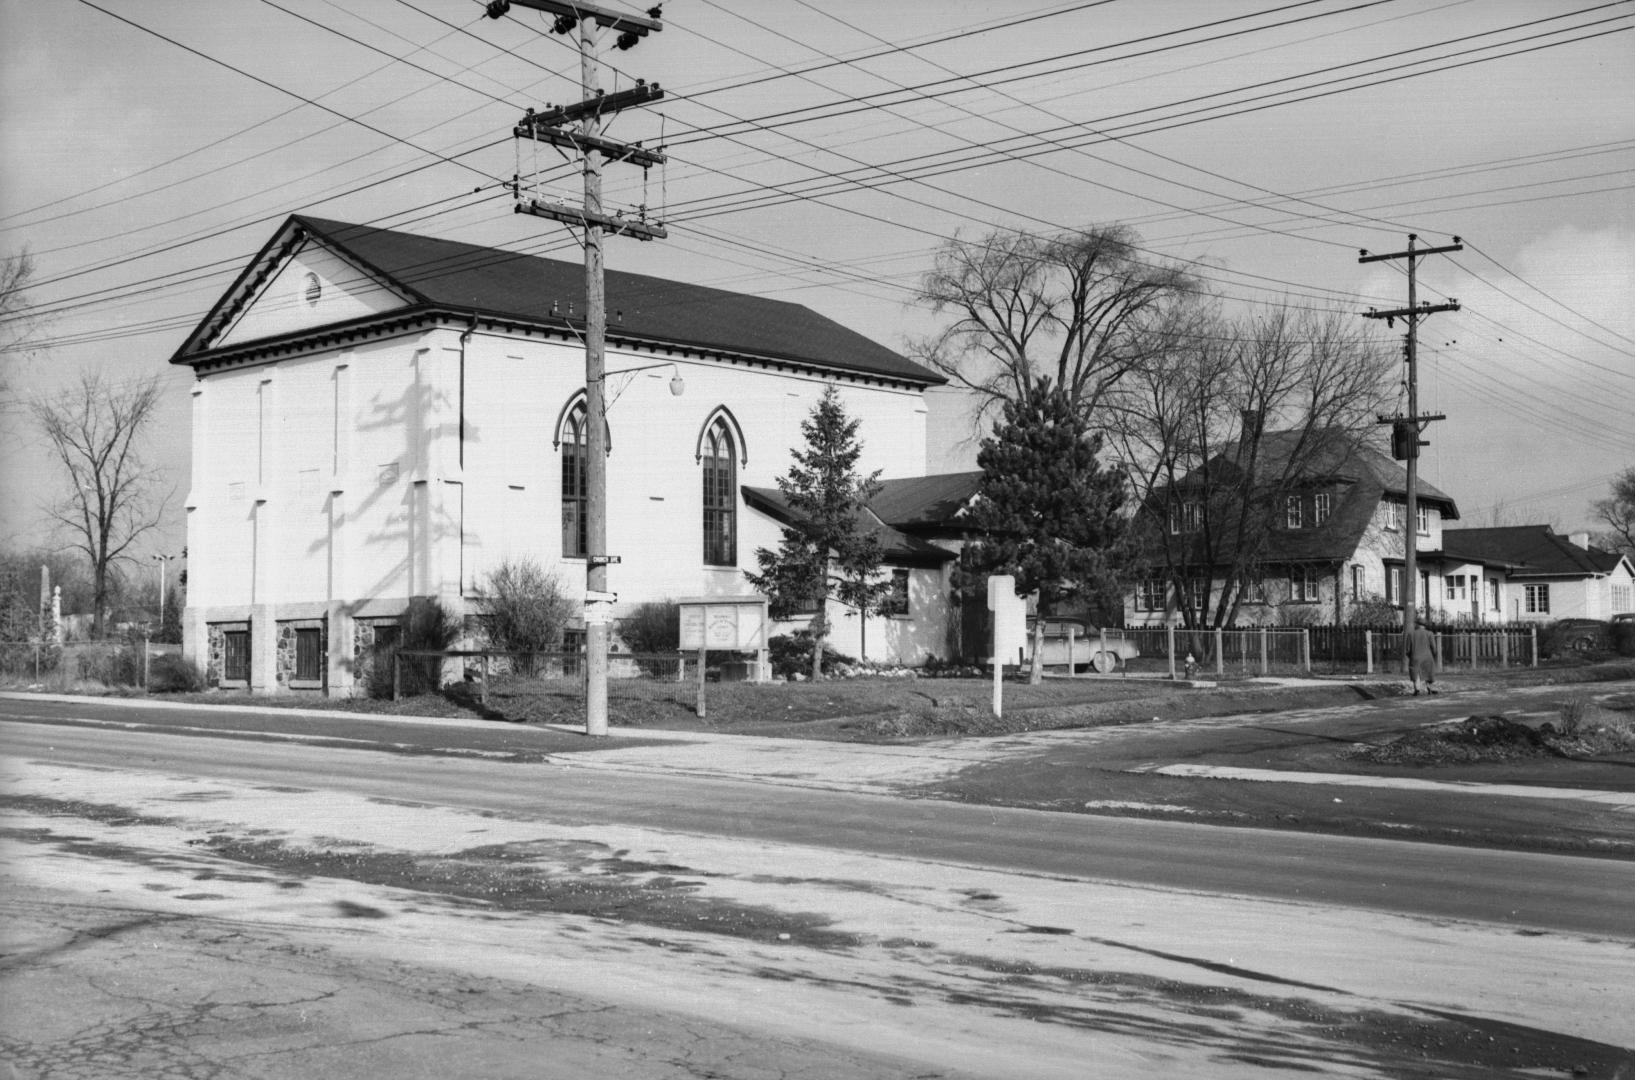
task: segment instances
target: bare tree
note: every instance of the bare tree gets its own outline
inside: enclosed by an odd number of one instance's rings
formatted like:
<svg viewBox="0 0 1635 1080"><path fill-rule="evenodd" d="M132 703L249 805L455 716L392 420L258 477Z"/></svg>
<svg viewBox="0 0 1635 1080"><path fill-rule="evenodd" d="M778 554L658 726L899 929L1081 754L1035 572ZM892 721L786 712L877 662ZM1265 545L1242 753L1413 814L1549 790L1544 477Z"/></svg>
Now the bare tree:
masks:
<svg viewBox="0 0 1635 1080"><path fill-rule="evenodd" d="M120 386L106 379L100 372L84 372L77 384L59 395L34 399L31 408L68 478L64 494L47 509L53 519L68 530L73 545L88 557L93 579L93 634L102 636L110 593L110 575L119 561L127 560L134 541L158 526L166 501L158 492L159 478L143 459L140 446L159 402L159 382L156 376Z"/></svg>
<svg viewBox="0 0 1635 1080"><path fill-rule="evenodd" d="M917 299L954 320L937 336L910 344L911 353L959 386L979 394L986 415L1007 401L1025 405L1042 379L1065 392L1084 417L1091 417L1107 392L1127 373L1166 351L1176 313L1197 285L1180 269L1141 258L1134 232L1118 225L1048 236L1000 231L974 241L954 240L945 245L922 282Z"/></svg>
<svg viewBox="0 0 1635 1080"><path fill-rule="evenodd" d="M1173 348L1128 373L1106 400L1112 443L1136 490L1136 530L1151 573L1174 590L1184 626L1230 626L1259 576L1271 532L1290 495L1319 487L1345 473L1390 388L1395 351L1344 313L1296 313L1281 305L1235 320L1199 310Z"/></svg>
<svg viewBox="0 0 1635 1080"><path fill-rule="evenodd" d="M16 255L0 256L0 409L9 404L14 381L11 366L14 359L26 353L38 324L24 291L34 270L31 256L25 250Z"/></svg>
<svg viewBox="0 0 1635 1080"><path fill-rule="evenodd" d="M1614 477L1610 497L1592 503L1592 510L1599 522L1605 523L1608 528L1598 538L1608 550L1619 551L1635 559L1635 466L1629 466Z"/></svg>

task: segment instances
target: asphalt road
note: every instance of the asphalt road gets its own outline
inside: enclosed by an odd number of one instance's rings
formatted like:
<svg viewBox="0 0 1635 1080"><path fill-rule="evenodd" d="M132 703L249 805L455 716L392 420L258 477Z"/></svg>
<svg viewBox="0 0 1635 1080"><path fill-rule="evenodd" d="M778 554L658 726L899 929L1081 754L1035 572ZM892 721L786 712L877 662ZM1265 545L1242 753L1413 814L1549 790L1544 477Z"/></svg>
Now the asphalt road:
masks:
<svg viewBox="0 0 1635 1080"><path fill-rule="evenodd" d="M730 781L576 766L577 756L553 756L544 763L381 752L349 752L297 742L234 741L142 730L66 726L61 722L97 709L41 708L41 703L0 699L0 754L33 760L306 787L432 805L508 812L566 824L622 824L697 835L786 843L1046 876L1106 881L1494 923L1530 929L1635 937L1635 863L1131 819L1080 816ZM445 749L502 737L544 747L549 740L512 729L498 732L376 720L384 744L435 744ZM356 748L375 738L348 727ZM234 715L224 709L211 723L232 727ZM176 719L196 726L197 712ZM266 727L259 715L248 726Z"/></svg>

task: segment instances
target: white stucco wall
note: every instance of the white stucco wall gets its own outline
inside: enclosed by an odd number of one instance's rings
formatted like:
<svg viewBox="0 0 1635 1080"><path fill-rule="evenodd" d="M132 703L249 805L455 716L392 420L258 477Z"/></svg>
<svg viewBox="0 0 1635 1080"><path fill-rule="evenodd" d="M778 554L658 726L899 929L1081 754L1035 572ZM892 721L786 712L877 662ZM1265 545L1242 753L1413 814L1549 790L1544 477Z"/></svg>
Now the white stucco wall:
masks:
<svg viewBox="0 0 1635 1080"><path fill-rule="evenodd" d="M557 573L570 596L584 593L585 560L563 557L561 542L561 459L555 444L559 417L583 385L583 349L576 343L479 332L463 343L460 328L443 328L204 376L195 395L195 485L189 497L189 639L201 643L206 624L257 617L267 624L343 611L347 617L395 614L415 595L435 595L454 608L472 597L487 574L507 559L532 558ZM729 409L742 433L737 484L771 487L791 463L790 449L802 443L800 426L828 383L815 375L715 359L680 359L610 347L608 359L608 553L622 559L607 572L619 616L646 600L749 593L741 569L755 567L755 548L777 546L778 528L774 521L738 505L737 567L707 567L703 561L702 472L696 456L700 432L717 408ZM848 415L861 420L862 470L897 476L918 475L925 461L925 404L917 391L840 379L835 381ZM939 653L945 612L932 630L907 632L893 620L871 620L868 655L887 660ZM917 570L912 585L926 613L943 590ZM271 660L258 654L259 688L273 689ZM674 370L685 380L683 396L669 391Z"/></svg>

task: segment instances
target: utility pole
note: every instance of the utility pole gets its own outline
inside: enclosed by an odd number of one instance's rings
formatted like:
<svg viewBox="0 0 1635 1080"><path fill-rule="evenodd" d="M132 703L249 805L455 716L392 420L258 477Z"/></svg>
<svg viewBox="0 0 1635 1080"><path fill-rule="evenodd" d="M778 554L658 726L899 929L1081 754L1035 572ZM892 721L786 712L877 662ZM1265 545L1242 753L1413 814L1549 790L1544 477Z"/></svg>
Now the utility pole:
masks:
<svg viewBox="0 0 1635 1080"><path fill-rule="evenodd" d="M1459 237L1453 237L1453 244L1439 247L1416 248L1417 234L1409 234L1406 251L1371 256L1367 250L1360 251L1359 263L1407 259L1408 303L1406 308L1381 311L1371 309L1362 317L1385 319L1389 328L1398 317L1406 321L1405 350L1407 377L1408 416L1378 417L1379 424L1391 424L1393 457L1406 462L1406 507L1403 595L1405 644L1415 627L1417 618L1417 537L1418 503L1417 488L1419 447L1428 444L1420 439L1425 424L1446 418L1441 414L1421 416L1418 411L1417 362L1417 327L1419 319L1432 313L1459 310L1460 304L1454 298L1443 304L1419 304L1417 300L1417 261L1422 256L1463 250Z"/></svg>
<svg viewBox="0 0 1635 1080"><path fill-rule="evenodd" d="M665 229L641 219L606 214L603 209L601 175L603 159L628 162L645 167L665 161L663 155L600 137L601 115L657 100L663 94L658 85L641 82L633 89L609 95L600 87L599 38L604 28L618 33L617 48L628 49L649 33L661 30L658 6L645 17L618 12L574 0L492 0L485 9L490 18L501 18L513 4L556 15L553 31L565 35L578 26L583 101L537 113L531 108L513 134L578 152L583 166L583 206L577 207L534 199L516 203L516 211L557 220L584 230L586 308L584 338L587 439L586 485L587 573L584 613L586 636L586 735L607 735L608 653L614 594L608 590L607 565L619 559L607 553L606 399L604 390L606 319L603 252L603 233L625 234L644 240L666 238Z"/></svg>

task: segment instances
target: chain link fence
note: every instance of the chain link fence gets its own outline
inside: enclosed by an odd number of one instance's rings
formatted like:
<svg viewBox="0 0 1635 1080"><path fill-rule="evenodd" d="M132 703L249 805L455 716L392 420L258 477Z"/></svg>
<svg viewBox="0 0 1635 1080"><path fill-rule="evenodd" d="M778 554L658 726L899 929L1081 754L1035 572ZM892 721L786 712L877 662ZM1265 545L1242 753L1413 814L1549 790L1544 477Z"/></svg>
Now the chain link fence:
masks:
<svg viewBox="0 0 1635 1080"><path fill-rule="evenodd" d="M180 657L181 645L152 642L143 638L57 643L47 641L0 642L0 676L9 681L64 690L87 684L98 684L112 688L149 688L154 663L166 657Z"/></svg>
<svg viewBox="0 0 1635 1080"><path fill-rule="evenodd" d="M472 696L479 706L489 706L502 700L531 716L583 715L586 687L585 653L571 650L525 653L496 650L454 650L440 651L399 649L391 655L391 700L419 693L454 689ZM664 711L675 708L704 715L706 685L710 682L744 677L739 669L746 666L720 662L713 656L702 668L697 654L665 653L613 653L609 655L608 694L610 703L619 702L625 714L639 717L645 711Z"/></svg>

